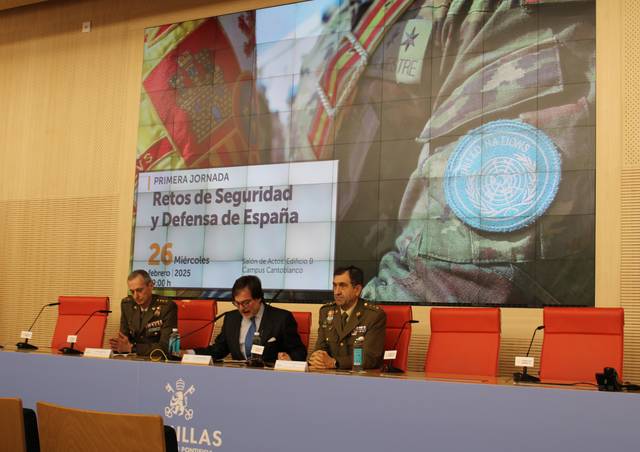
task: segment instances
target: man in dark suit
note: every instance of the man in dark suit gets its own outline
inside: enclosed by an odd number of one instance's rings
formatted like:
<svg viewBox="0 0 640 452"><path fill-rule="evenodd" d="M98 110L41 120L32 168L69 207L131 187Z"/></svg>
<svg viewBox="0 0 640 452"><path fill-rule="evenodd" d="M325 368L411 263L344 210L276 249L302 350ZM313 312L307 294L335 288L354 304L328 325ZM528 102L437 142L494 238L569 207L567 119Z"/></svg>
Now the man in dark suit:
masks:
<svg viewBox="0 0 640 452"><path fill-rule="evenodd" d="M260 345L264 346L262 358L266 362L275 362L276 359L302 361L306 360L307 351L297 331L297 324L291 312L267 305L263 301L263 294L260 279L252 275L248 275L237 278L232 289L233 304L238 309L226 315L221 332L210 347L195 350L197 354L209 354L215 359L221 359L230 354L234 360L244 360L251 356L251 350L254 334L257 330L260 336Z"/></svg>

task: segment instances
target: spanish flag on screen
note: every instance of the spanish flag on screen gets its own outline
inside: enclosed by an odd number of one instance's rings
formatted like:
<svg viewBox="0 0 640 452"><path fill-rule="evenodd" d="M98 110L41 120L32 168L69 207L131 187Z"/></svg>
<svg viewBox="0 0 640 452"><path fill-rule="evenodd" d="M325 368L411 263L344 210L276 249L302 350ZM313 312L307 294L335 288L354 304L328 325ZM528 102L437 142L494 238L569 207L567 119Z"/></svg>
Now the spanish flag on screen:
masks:
<svg viewBox="0 0 640 452"><path fill-rule="evenodd" d="M241 165L258 162L251 141L259 139L258 133L250 133L256 122L251 119L252 102L258 102L255 88L255 12L244 12L235 14L154 27L145 30L144 54L137 152L137 171L143 171Z"/></svg>

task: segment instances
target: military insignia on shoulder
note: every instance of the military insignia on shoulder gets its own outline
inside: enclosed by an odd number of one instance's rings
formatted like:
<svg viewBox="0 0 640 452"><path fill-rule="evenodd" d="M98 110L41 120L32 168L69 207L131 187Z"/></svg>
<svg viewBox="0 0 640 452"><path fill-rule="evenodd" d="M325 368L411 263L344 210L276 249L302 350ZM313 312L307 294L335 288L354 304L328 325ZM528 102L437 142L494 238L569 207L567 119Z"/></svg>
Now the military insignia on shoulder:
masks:
<svg viewBox="0 0 640 452"><path fill-rule="evenodd" d="M417 84L421 82L423 61L425 57L425 52L430 39L432 28L432 22L424 19L411 19L406 22L399 47L395 73L397 83L406 84Z"/></svg>
<svg viewBox="0 0 640 452"><path fill-rule="evenodd" d="M510 232L529 226L546 211L557 194L561 176L561 158L552 140L542 131L524 122L512 120L500 120L490 122L470 132L461 138L447 163L444 182L444 191L447 204L461 221L476 229L493 232Z"/></svg>

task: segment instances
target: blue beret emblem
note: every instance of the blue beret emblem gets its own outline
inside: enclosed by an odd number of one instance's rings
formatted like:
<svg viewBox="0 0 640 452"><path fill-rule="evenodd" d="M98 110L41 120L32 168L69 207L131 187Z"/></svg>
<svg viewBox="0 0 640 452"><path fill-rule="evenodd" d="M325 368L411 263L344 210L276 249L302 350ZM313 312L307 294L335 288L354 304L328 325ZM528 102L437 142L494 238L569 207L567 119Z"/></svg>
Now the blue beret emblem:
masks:
<svg viewBox="0 0 640 452"><path fill-rule="evenodd" d="M445 173L444 190L447 203L458 218L470 226L484 231L499 232L515 231L529 225L545 212L556 196L561 176L561 158L554 144L546 134L531 125L516 120L499 120L491 122L471 131L460 140L448 161Z"/></svg>

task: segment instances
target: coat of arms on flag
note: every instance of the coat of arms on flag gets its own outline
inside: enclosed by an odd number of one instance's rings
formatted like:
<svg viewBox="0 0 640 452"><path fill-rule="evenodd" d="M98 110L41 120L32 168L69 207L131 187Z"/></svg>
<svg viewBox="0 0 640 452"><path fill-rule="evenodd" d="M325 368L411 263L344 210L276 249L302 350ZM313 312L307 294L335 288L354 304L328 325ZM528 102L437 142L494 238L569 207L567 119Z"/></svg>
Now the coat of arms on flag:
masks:
<svg viewBox="0 0 640 452"><path fill-rule="evenodd" d="M137 171L238 165L256 161L252 144L252 103L259 101L255 87L255 12L240 13L149 28L145 32L145 45L137 157Z"/></svg>

